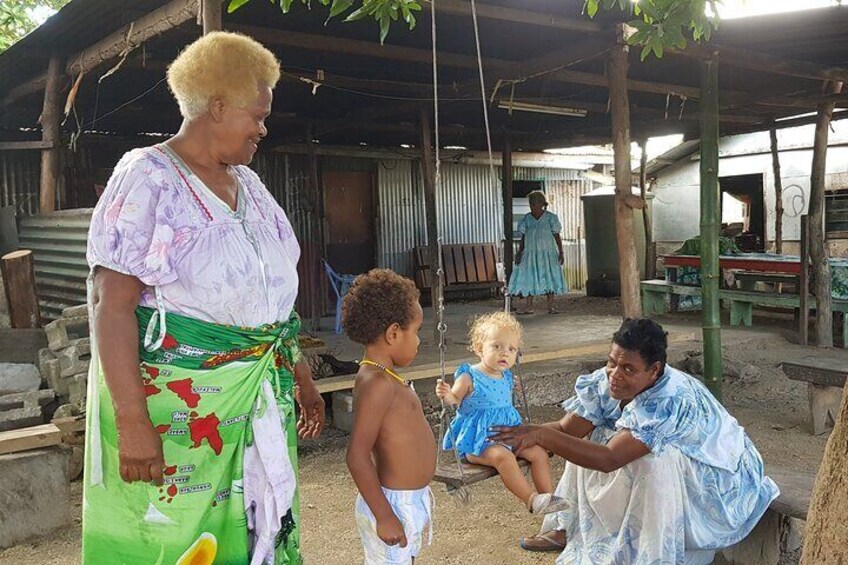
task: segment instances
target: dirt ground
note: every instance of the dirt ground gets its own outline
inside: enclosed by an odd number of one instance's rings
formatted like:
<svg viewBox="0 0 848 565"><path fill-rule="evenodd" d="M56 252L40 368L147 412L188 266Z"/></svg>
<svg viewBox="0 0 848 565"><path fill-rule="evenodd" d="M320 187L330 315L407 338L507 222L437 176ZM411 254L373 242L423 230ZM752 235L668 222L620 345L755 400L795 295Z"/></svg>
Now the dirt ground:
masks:
<svg viewBox="0 0 848 565"><path fill-rule="evenodd" d="M778 363L814 354L830 356L848 361L848 354L843 350L822 352L792 344L791 319L757 317L754 328L730 329L722 334L724 357L731 369L724 387L725 403L733 415L742 423L769 464L802 470L816 470L820 464L827 436L812 436L808 431L808 405L805 385L789 380L779 368ZM540 519L529 516L524 508L505 491L498 480L494 479L472 487L472 503L465 507L460 506L438 485L434 485L436 500L434 544L420 556L419 563L509 565L554 563L553 554L533 555L521 551L517 542L522 536L535 533L541 523ZM331 428L320 439L304 443L301 450L300 473L302 516L302 544L308 563L321 565L361 563L362 554L353 516L355 487L346 470L344 459L347 435ZM0 564L76 564L80 562L80 526L78 518L75 524L47 538L39 539L0 552ZM616 301L583 300L586 302L566 300L562 305L570 315L593 315L602 324L616 319L618 308ZM682 329L697 332L699 314L678 314L660 319L667 329ZM674 345L670 351L669 361L678 366L691 352L700 350L701 343L693 341ZM561 411L555 406L533 407L533 421L556 419ZM73 490L77 513L80 509L81 484L75 481ZM555 460L554 475L558 478L562 468L562 460ZM572 386L576 374L564 378L563 387Z"/></svg>

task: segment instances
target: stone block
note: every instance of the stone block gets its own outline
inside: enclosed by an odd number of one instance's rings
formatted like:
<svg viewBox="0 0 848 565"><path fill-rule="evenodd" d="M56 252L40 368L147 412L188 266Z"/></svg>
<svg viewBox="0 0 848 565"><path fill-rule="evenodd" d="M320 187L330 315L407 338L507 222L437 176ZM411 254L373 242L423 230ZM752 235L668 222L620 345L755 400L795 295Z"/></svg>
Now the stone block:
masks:
<svg viewBox="0 0 848 565"><path fill-rule="evenodd" d="M38 369L35 365L29 364L0 363L0 395L35 391L39 389L41 384L42 378Z"/></svg>
<svg viewBox="0 0 848 565"><path fill-rule="evenodd" d="M40 390L38 391L0 396L0 431L4 431L37 425L44 423L42 407L49 403L55 398L54 390Z"/></svg>
<svg viewBox="0 0 848 565"><path fill-rule="evenodd" d="M58 359L53 359L46 362L42 376L47 382L47 386L55 391L57 396L64 397L68 395L67 385L65 381L61 376L61 371L60 364Z"/></svg>
<svg viewBox="0 0 848 565"><path fill-rule="evenodd" d="M338 429L349 433L352 431L354 414L353 405L353 394L349 391L338 391L332 393L331 400L332 406L333 426Z"/></svg>
<svg viewBox="0 0 848 565"><path fill-rule="evenodd" d="M67 318L62 318L65 322L65 327L70 340L73 340L90 336L89 318L86 316L79 316L81 317Z"/></svg>
<svg viewBox="0 0 848 565"><path fill-rule="evenodd" d="M35 363L37 359L37 353L39 349L47 347L47 338L44 329L40 328L34 329L22 329L0 328L0 361L12 363Z"/></svg>
<svg viewBox="0 0 848 565"><path fill-rule="evenodd" d="M48 346L51 350L56 351L60 350L68 346L70 340L69 339L66 327L66 321L63 319L58 319L48 324L43 328L47 336Z"/></svg>
<svg viewBox="0 0 848 565"><path fill-rule="evenodd" d="M80 375L75 375L67 379L66 380L68 388L69 403L81 411L85 411L85 403L87 395L87 374L82 374Z"/></svg>
<svg viewBox="0 0 848 565"><path fill-rule="evenodd" d="M70 485L68 479L68 459L71 451L58 447L10 454L0 455L0 549L11 547L26 539L47 534L70 523L72 511Z"/></svg>
<svg viewBox="0 0 848 565"><path fill-rule="evenodd" d="M67 307L62 310L61 318L71 318L88 317L88 308L87 304L81 304L79 305Z"/></svg>
<svg viewBox="0 0 848 565"><path fill-rule="evenodd" d="M90 361L90 353L91 351L89 338L83 338L70 341L66 347L56 353L60 366L60 377L68 377L87 372Z"/></svg>

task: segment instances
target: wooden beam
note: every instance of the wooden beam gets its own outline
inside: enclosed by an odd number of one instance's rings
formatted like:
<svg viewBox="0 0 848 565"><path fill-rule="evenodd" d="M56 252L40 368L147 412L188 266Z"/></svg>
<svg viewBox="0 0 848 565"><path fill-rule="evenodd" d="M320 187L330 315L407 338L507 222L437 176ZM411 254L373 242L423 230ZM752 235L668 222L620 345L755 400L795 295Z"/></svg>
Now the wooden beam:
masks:
<svg viewBox="0 0 848 565"><path fill-rule="evenodd" d="M232 29L250 36L266 45L282 46L328 53L338 53L350 56L361 56L412 63L432 64L432 52L428 49L414 48L395 45L382 45L375 41L366 41L299 32L247 25L232 25ZM438 58L440 65L477 70L478 65L476 56L444 52L438 52ZM507 65L512 61L486 59L487 63Z"/></svg>
<svg viewBox="0 0 848 565"><path fill-rule="evenodd" d="M200 7L200 18L202 22L202 29L204 35L214 31L220 31L223 29L222 24L222 0L201 0Z"/></svg>
<svg viewBox="0 0 848 565"><path fill-rule="evenodd" d="M799 278L799 344L804 346L808 345L809 337L809 298L810 276L809 253L809 231L808 214L803 214L800 218L800 264L801 270Z"/></svg>
<svg viewBox="0 0 848 565"><path fill-rule="evenodd" d="M640 294L640 283L634 232L633 210L626 205L625 198L632 196L630 117L629 101L627 83L628 61L628 46L620 44L610 52L608 67L610 106L612 121L612 137L614 149L615 189L615 224L619 261L619 270L623 315L627 318L641 317L642 313Z"/></svg>
<svg viewBox="0 0 848 565"><path fill-rule="evenodd" d="M788 58L768 53L754 51L728 45L713 45L707 46L691 42L687 49L672 52L688 57L709 58L715 49L720 52L723 63L733 67L767 73L817 80L832 80L848 82L848 69L837 67L825 66L810 62Z"/></svg>
<svg viewBox="0 0 848 565"><path fill-rule="evenodd" d="M188 21L196 18L198 13L198 0L172 0L166 4L142 17L83 50L77 55L70 57L66 66L66 73L74 76L80 73L89 72L100 65L124 55L151 38L173 29Z"/></svg>
<svg viewBox="0 0 848 565"><path fill-rule="evenodd" d="M0 432L0 455L5 454L44 448L59 445L62 441L62 433L60 429L51 423L37 426Z"/></svg>
<svg viewBox="0 0 848 565"><path fill-rule="evenodd" d="M33 254L31 250L18 250L4 255L0 261L0 269L2 273L3 285L8 304L8 310L11 327L15 329L26 329L37 328L41 326L41 318L38 298L36 290Z"/></svg>
<svg viewBox="0 0 848 565"><path fill-rule="evenodd" d="M831 101L819 105L817 112L810 185L810 200L808 210L810 255L812 263L812 275L817 302L815 331L817 346L822 347L833 347L832 314L832 278L828 260L828 249L825 231L825 211L826 165L829 131L834 105ZM838 94L842 88L842 82L828 82L825 88L827 94Z"/></svg>
<svg viewBox="0 0 848 565"><path fill-rule="evenodd" d="M54 142L49 142L42 140L36 141L0 141L0 150L37 150L50 149L57 146Z"/></svg>
<svg viewBox="0 0 848 565"><path fill-rule="evenodd" d="M42 129L42 142L50 147L42 149L40 174L39 209L41 214L51 214L55 209L56 188L58 183L60 150L58 146L60 139L60 116L62 103L60 99L61 77L63 62L59 55L54 54L50 59L48 69L42 113L39 119Z"/></svg>
<svg viewBox="0 0 848 565"><path fill-rule="evenodd" d="M3 106L8 106L19 100L37 92L44 90L47 80L47 74L46 72L9 90L2 103Z"/></svg>
<svg viewBox="0 0 848 565"><path fill-rule="evenodd" d="M641 151L640 158L640 193L645 206L642 210L643 228L645 236L645 278L649 280L655 278L656 272L656 248L653 241L652 226L652 216L648 205L647 192L647 162L646 139L642 139L639 143Z"/></svg>
<svg viewBox="0 0 848 565"><path fill-rule="evenodd" d="M438 268L441 261L440 256L436 196L436 183L433 151L431 147L433 140L431 121L431 113L422 105L420 109L421 147L421 162L424 184L425 217L427 232L427 244L429 251L429 256L431 279L431 305L434 315L434 337L438 338L439 334L438 321L439 291L443 284L444 277Z"/></svg>
<svg viewBox="0 0 848 565"><path fill-rule="evenodd" d="M782 244L783 240L782 233L784 208L783 210L781 168L780 165L778 141L776 128L773 127L769 129L773 172L775 197L775 253L782 254Z"/></svg>
<svg viewBox="0 0 848 565"><path fill-rule="evenodd" d="M561 30L585 33L596 33L604 30L603 25L593 20L568 18L548 13L533 12L526 10L478 3L476 9L478 18L525 24ZM470 4L454 0L438 0L437 12L465 16L472 16ZM425 1L424 6L430 10L431 3Z"/></svg>

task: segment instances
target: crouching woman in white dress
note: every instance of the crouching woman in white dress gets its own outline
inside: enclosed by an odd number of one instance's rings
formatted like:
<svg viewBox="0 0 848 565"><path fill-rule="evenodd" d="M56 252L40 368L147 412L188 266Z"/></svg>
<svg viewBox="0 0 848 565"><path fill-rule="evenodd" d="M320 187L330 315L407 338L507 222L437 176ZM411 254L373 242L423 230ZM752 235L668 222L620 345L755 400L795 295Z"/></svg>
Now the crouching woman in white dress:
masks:
<svg viewBox="0 0 848 565"><path fill-rule="evenodd" d="M712 563L715 551L733 545L748 535L779 491L773 481L764 475L762 458L741 426L697 379L666 365L667 336L660 325L648 319L627 319L613 337L607 366L577 379L574 396L562 404L567 413L561 420L547 424L495 428L493 440L524 449L537 444L568 460L556 494L572 503L567 510L547 517L541 534L521 542L525 549L539 551L561 551L557 565L658 564L685 563L691 565Z"/></svg>

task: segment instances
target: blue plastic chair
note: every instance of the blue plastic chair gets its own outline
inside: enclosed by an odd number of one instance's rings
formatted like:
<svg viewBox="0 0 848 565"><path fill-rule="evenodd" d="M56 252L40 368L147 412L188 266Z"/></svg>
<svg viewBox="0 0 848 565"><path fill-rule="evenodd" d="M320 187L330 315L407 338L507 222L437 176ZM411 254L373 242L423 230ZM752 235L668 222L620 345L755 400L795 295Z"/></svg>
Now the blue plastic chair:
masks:
<svg viewBox="0 0 848 565"><path fill-rule="evenodd" d="M341 274L337 273L326 261L322 259L325 269L331 285L337 297L335 325L335 334L342 334L341 320L342 312L342 302L345 295L349 289L357 275Z"/></svg>

